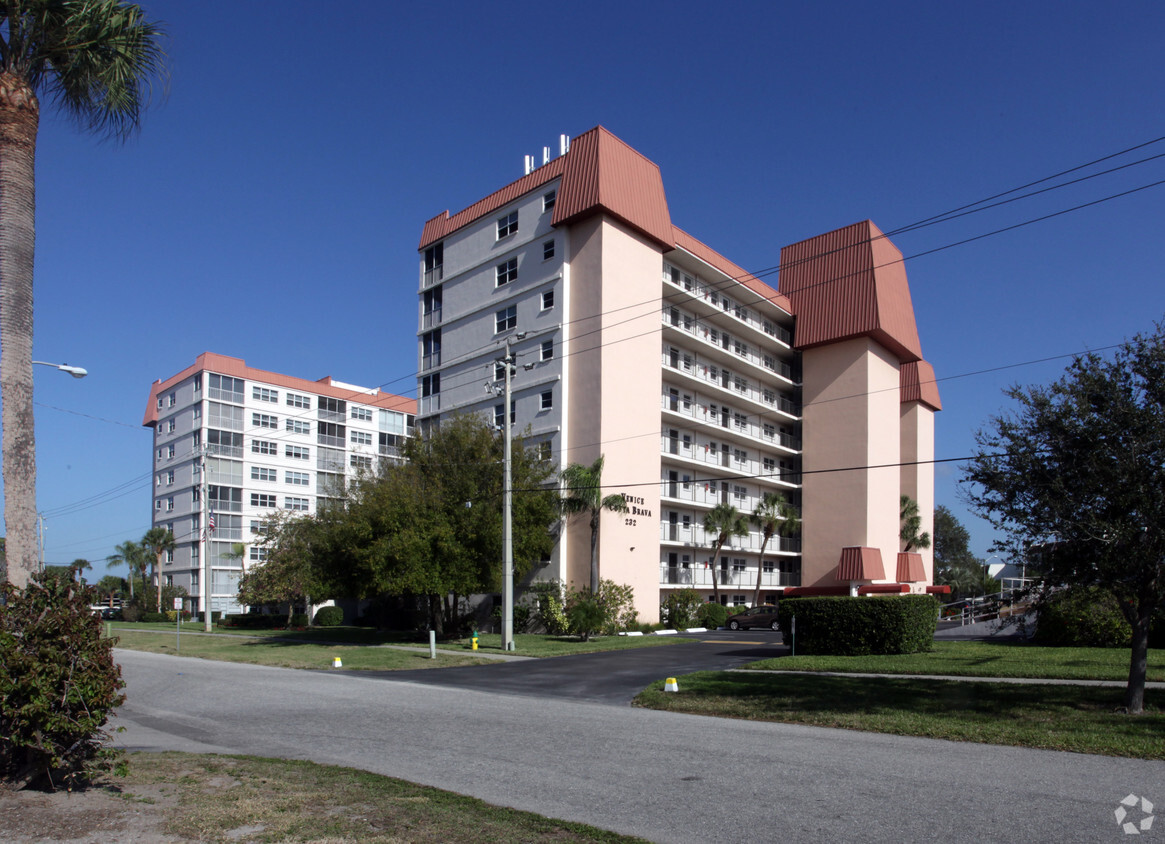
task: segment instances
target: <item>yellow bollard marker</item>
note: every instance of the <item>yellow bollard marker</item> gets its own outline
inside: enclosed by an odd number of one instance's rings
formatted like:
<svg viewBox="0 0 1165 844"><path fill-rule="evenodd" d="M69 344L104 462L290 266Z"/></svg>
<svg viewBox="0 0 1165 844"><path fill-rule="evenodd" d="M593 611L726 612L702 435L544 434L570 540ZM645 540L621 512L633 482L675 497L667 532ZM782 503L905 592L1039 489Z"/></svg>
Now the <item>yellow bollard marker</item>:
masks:
<svg viewBox="0 0 1165 844"><path fill-rule="evenodd" d="M333 668L342 668L342 662L341 658L337 656L333 660Z"/></svg>
<svg viewBox="0 0 1165 844"><path fill-rule="evenodd" d="M472 640L472 644L471 648L474 652L478 650L478 637L473 635Z"/></svg>
<svg viewBox="0 0 1165 844"><path fill-rule="evenodd" d="M664 692L678 692L678 685L675 677L670 677L666 679L665 683Z"/></svg>

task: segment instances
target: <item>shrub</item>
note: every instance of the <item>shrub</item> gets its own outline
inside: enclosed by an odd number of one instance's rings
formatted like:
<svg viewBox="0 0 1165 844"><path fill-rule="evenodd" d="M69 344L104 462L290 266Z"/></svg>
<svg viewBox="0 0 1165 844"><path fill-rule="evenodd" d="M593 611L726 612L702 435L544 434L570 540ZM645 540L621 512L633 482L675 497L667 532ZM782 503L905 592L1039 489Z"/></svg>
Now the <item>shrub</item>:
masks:
<svg viewBox="0 0 1165 844"><path fill-rule="evenodd" d="M283 626L286 617L282 615L271 615L255 613L245 614L228 614L219 621L220 626L225 628L248 629L269 629Z"/></svg>
<svg viewBox="0 0 1165 844"><path fill-rule="evenodd" d="M176 623L178 617L179 611L173 610L168 610L164 612L165 620L172 623ZM190 621L190 612L187 610L182 610L181 613L182 621Z"/></svg>
<svg viewBox="0 0 1165 844"><path fill-rule="evenodd" d="M109 712L123 701L121 672L112 655L114 640L102 638L102 620L91 611L83 590L67 581L45 579L37 575L23 591L3 583L0 604L0 777L21 787L43 781L53 788L62 783L68 790L88 780L95 772L109 769L119 754L107 746L110 736L104 728Z"/></svg>
<svg viewBox="0 0 1165 844"><path fill-rule="evenodd" d="M571 632L577 635L585 642L593 635L599 632L607 622L607 612L596 596L592 596L589 592L572 592L565 611L570 625Z"/></svg>
<svg viewBox="0 0 1165 844"><path fill-rule="evenodd" d="M690 588L685 588L674 592L669 593L661 608L661 617L668 627L675 629L684 629L696 626L697 612L702 602L701 598L696 591Z"/></svg>
<svg viewBox="0 0 1165 844"><path fill-rule="evenodd" d="M560 636L569 633L569 623L564 610L564 603L561 584L556 581L535 584L532 589L537 601L536 619L542 626L548 635Z"/></svg>
<svg viewBox="0 0 1165 844"><path fill-rule="evenodd" d="M306 613L293 613L290 618L290 622L289 626L293 628L303 628L308 626L309 619Z"/></svg>
<svg viewBox="0 0 1165 844"><path fill-rule="evenodd" d="M602 632L608 636L636 627L638 623L638 612L634 608L634 599L633 586L617 584L609 580L600 580L599 591L596 597L605 614Z"/></svg>
<svg viewBox="0 0 1165 844"><path fill-rule="evenodd" d="M530 607L525 604L515 603L513 610L513 618L512 625L514 633L528 633L535 616ZM503 622L503 608L499 605L494 608L490 614L500 632Z"/></svg>
<svg viewBox="0 0 1165 844"><path fill-rule="evenodd" d="M1120 610L1116 597L1110 592L1094 587L1074 587L1050 594L1038 602L1036 630L1032 640L1037 644L1051 646L1102 647L1131 647L1132 630Z"/></svg>
<svg viewBox="0 0 1165 844"><path fill-rule="evenodd" d="M938 603L933 596L906 595L902 596L870 597L789 598L780 601L778 614L785 644L793 644L794 634L796 653L803 654L859 655L913 653L930 650L937 621ZM791 620L796 618L795 633Z"/></svg>
<svg viewBox="0 0 1165 844"><path fill-rule="evenodd" d="M726 607L718 603L712 602L706 602L701 604L697 612L697 619L700 626L710 629L715 629L723 626L726 622L729 613Z"/></svg>
<svg viewBox="0 0 1165 844"><path fill-rule="evenodd" d="M142 613L141 607L133 604L128 604L123 606L121 611L122 615L122 620L128 622L137 622L141 619Z"/></svg>
<svg viewBox="0 0 1165 844"><path fill-rule="evenodd" d="M139 620L143 623L163 623L167 621L173 621L174 619L167 617L167 613L163 612L142 612Z"/></svg>
<svg viewBox="0 0 1165 844"><path fill-rule="evenodd" d="M342 625L344 617L343 610L337 606L331 605L320 608L316 613L314 620L314 624L321 627L330 627Z"/></svg>

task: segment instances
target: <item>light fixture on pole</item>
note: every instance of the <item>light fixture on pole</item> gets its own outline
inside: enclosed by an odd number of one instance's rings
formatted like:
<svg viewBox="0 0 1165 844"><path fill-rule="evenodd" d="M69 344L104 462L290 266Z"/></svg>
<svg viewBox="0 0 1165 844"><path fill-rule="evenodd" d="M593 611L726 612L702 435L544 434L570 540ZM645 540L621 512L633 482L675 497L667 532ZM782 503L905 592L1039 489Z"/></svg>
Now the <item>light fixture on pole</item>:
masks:
<svg viewBox="0 0 1165 844"><path fill-rule="evenodd" d="M75 378L83 378L87 376L88 372L84 367L71 366L67 364L59 364L48 362L33 360L33 364L49 366L72 375Z"/></svg>

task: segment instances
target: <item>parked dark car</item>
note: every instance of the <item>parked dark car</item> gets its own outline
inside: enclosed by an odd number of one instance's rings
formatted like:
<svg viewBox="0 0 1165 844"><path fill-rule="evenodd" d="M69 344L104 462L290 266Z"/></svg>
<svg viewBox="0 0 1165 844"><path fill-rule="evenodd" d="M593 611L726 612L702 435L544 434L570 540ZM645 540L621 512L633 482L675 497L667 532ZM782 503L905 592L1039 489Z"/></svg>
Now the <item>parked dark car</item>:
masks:
<svg viewBox="0 0 1165 844"><path fill-rule="evenodd" d="M730 630L745 629L756 627L768 627L774 630L779 630L779 625L777 615L778 608L774 605L759 605L743 612L730 616L726 621L726 625Z"/></svg>

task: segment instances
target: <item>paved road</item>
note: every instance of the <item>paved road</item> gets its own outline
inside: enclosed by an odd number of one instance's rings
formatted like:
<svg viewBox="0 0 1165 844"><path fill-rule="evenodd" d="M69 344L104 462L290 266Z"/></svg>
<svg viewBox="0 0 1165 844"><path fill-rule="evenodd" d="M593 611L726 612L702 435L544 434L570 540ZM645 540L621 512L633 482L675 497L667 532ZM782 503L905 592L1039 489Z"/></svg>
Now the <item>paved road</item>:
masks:
<svg viewBox="0 0 1165 844"><path fill-rule="evenodd" d="M613 705L382 679L349 673L320 674L117 650L128 684L128 700L117 721L128 728L117 740L129 748L244 753L301 758L356 767L469 794L494 803L591 824L663 842L738 842L752 839L801 842L1024 841L1126 841L1112 814L1119 800L1132 792L1165 806L1165 764L775 724L704 718Z"/></svg>
<svg viewBox="0 0 1165 844"><path fill-rule="evenodd" d="M399 672L360 672L365 675L392 682L410 682L499 693L518 694L621 705L629 705L636 694L652 682L697 671L733 668L746 663L781 655L789 651L781 643L781 633L766 630L737 632L717 631L685 635L700 641L629 650L477 666L465 666L436 671L429 669Z"/></svg>

